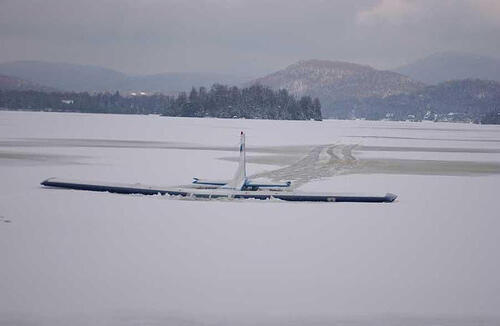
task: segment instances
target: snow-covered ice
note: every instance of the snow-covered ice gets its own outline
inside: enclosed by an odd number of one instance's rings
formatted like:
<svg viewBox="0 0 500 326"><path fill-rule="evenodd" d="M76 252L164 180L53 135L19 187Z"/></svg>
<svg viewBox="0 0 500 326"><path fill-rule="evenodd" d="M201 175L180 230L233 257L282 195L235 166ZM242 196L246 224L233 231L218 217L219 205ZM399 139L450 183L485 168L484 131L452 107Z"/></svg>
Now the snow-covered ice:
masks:
<svg viewBox="0 0 500 326"><path fill-rule="evenodd" d="M500 300L500 231L498 189L500 182L500 127L462 124L349 121L271 121L170 118L163 117L20 112L0 112L0 324L147 325L322 324L340 323L347 318L363 325L397 323L391 316L406 316L404 324L445 324L498 323ZM398 193L398 201L392 204L302 203L248 200L180 200L159 196L122 195L42 188L39 183L48 177L162 185L188 184L192 177L223 179L233 175L240 129L247 133L249 174L271 179L293 178L304 191Z"/></svg>

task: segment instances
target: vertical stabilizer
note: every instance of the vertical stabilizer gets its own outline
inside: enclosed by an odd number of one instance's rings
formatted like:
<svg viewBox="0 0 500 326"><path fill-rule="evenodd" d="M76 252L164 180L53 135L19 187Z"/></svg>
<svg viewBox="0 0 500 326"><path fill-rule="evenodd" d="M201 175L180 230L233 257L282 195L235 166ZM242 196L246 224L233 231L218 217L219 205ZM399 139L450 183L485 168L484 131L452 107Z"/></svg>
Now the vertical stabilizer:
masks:
<svg viewBox="0 0 500 326"><path fill-rule="evenodd" d="M243 131L241 131L240 138L239 155L240 153L238 168L233 178L225 187L239 190L243 190L246 182L246 158L245 139L245 135Z"/></svg>

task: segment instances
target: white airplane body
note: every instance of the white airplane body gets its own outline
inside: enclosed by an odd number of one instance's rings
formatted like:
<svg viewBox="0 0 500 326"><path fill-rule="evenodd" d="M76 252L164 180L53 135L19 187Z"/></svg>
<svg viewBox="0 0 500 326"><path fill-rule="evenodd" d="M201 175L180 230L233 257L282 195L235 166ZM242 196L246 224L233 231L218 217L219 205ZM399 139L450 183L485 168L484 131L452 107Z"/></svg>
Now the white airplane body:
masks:
<svg viewBox="0 0 500 326"><path fill-rule="evenodd" d="M240 135L240 139L239 154L240 154L238 168L234 174L233 179L229 180L210 180L197 178L193 178L193 184L200 185L204 185L218 187L225 189L237 190L241 191L246 190L251 190L255 191L262 188L285 188L291 185L290 181L283 183L264 183L254 182L247 177L246 172L246 152L245 135L242 131Z"/></svg>
<svg viewBox="0 0 500 326"><path fill-rule="evenodd" d="M65 180L54 178L50 178L40 183L44 186L56 188L60 188L128 194L139 194L152 195L157 194L196 198L214 199L218 198L261 199L279 199L289 201L314 201L337 202L392 202L398 197L394 194L388 193L382 196L351 194L333 193L309 193L285 190L282 188L287 188L291 186L291 182L287 181L283 183L265 183L253 181L246 176L246 158L245 135L242 131L240 135L239 160L238 167L232 179L230 180L213 180L193 178L193 186L175 187L167 187L136 184L105 183L99 182L85 182L73 180Z"/></svg>

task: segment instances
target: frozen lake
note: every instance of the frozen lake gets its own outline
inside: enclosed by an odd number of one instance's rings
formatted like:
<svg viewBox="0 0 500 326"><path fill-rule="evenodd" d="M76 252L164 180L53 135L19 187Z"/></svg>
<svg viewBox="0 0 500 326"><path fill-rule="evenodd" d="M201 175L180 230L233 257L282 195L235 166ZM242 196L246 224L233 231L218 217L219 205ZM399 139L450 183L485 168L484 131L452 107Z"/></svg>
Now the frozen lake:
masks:
<svg viewBox="0 0 500 326"><path fill-rule="evenodd" d="M500 201L500 127L461 124L351 121L279 121L233 120L0 111L0 325L373 325L500 325ZM192 177L227 178L233 175L240 129L246 132L250 175L274 181L292 180L299 190L398 194L398 200L391 204L322 203L240 200L181 200L159 196L123 195L43 188L38 184L48 177L162 185L189 184Z"/></svg>

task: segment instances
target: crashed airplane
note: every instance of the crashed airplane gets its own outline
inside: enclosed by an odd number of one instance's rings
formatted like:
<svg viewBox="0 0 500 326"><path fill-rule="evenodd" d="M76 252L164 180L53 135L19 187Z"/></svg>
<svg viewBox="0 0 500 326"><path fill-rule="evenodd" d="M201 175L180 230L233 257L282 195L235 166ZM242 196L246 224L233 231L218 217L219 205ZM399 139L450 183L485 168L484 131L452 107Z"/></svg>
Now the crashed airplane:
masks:
<svg viewBox="0 0 500 326"><path fill-rule="evenodd" d="M255 182L246 176L246 161L245 134L241 131L239 151L240 154L238 168L232 180L212 180L193 178L192 186L164 187L135 184L103 183L99 182L87 182L50 178L40 184L46 187L117 193L123 194L166 195L195 198L214 199L224 198L247 199L278 199L288 201L327 202L393 202L398 196L388 193L382 196L333 193L320 193L292 191L288 189L291 185L290 181L282 183L269 183Z"/></svg>

